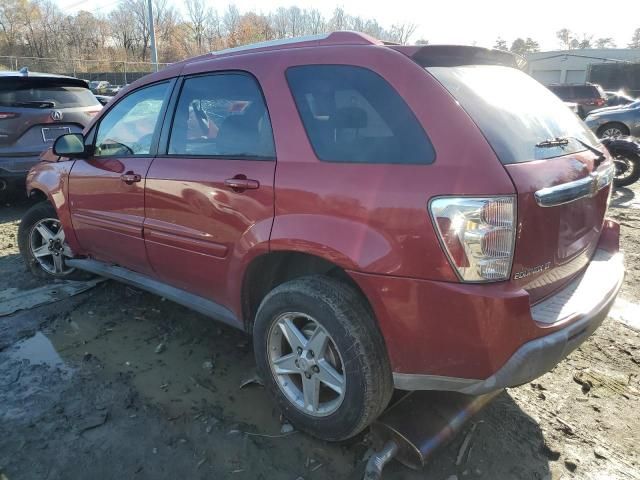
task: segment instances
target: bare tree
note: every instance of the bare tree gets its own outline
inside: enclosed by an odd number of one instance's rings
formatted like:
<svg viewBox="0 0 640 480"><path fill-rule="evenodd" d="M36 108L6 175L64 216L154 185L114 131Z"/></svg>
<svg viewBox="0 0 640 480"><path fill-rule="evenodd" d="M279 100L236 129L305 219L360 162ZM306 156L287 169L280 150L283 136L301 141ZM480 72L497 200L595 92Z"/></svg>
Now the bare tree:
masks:
<svg viewBox="0 0 640 480"><path fill-rule="evenodd" d="M564 28L556 32L556 36L560 42L561 48L564 49L571 49L572 45L573 33L568 29Z"/></svg>
<svg viewBox="0 0 640 480"><path fill-rule="evenodd" d="M223 17L223 24L225 32L227 39L227 46L232 47L239 45L238 37L239 37L240 18L241 18L238 8L234 5L230 4L227 9Z"/></svg>
<svg viewBox="0 0 640 480"><path fill-rule="evenodd" d="M324 32L326 28L326 22L322 14L318 9L313 8L305 12L306 26L305 30L307 34L314 35Z"/></svg>
<svg viewBox="0 0 640 480"><path fill-rule="evenodd" d="M634 32L631 41L628 45L629 48L636 49L640 49L640 28L637 28Z"/></svg>
<svg viewBox="0 0 640 480"><path fill-rule="evenodd" d="M331 18L329 22L329 30L334 31L344 30L347 28L346 19L346 13L342 7L336 7Z"/></svg>
<svg viewBox="0 0 640 480"><path fill-rule="evenodd" d="M410 38L413 34L417 28L417 25L413 23L405 23L401 24L396 24L391 27L391 36L392 40L400 44L407 44Z"/></svg>
<svg viewBox="0 0 640 480"><path fill-rule="evenodd" d="M210 10L206 7L205 0L185 0L189 20L188 25L192 33L193 38L198 53L203 53L204 48L206 29L209 20Z"/></svg>
<svg viewBox="0 0 640 480"><path fill-rule="evenodd" d="M598 38L595 42L596 49L597 48L601 49L608 48L616 48L616 45L614 40L610 37L605 37L603 38Z"/></svg>
<svg viewBox="0 0 640 480"><path fill-rule="evenodd" d="M505 40L500 37L498 37L493 47L495 49L499 50L508 51L509 49Z"/></svg>

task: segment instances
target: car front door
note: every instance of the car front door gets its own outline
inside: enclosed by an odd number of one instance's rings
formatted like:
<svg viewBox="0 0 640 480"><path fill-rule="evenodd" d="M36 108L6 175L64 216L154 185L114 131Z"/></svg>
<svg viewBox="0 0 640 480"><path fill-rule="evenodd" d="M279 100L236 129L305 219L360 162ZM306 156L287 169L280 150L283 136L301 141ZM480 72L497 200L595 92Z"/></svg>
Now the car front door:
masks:
<svg viewBox="0 0 640 480"><path fill-rule="evenodd" d="M257 80L246 72L200 74L185 78L169 109L174 111L173 118L168 114L162 134L158 155L148 170L145 195L146 215L144 231L148 258L158 277L169 284L209 299L233 309L232 296L229 292L235 262L242 261L243 253L262 242L266 250L274 213L274 191L275 151L269 115Z"/></svg>
<svg viewBox="0 0 640 480"><path fill-rule="evenodd" d="M154 155L162 116L172 87L172 81L166 81L135 90L115 104L100 120L96 130L88 136L93 138L92 154L86 159L76 161L70 173L69 188L70 210L73 224L79 243L93 258L122 266L141 273L150 274L151 270L146 255L142 231L144 216L144 199L145 177Z"/></svg>

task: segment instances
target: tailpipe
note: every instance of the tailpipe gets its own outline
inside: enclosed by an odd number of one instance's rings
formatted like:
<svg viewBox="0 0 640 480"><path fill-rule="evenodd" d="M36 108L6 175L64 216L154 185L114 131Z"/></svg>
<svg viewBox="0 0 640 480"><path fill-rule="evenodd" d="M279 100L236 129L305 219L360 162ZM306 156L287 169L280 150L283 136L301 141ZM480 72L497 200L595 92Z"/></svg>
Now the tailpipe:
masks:
<svg viewBox="0 0 640 480"><path fill-rule="evenodd" d="M471 418L504 390L500 390L483 395L475 396L453 392L423 391L408 393L389 408L370 426L374 447L378 449L370 458L365 471L365 480L376 480L381 478L383 468L391 459L395 458L407 467L414 469L422 469L430 455L438 448L444 445L454 438L464 425Z"/></svg>

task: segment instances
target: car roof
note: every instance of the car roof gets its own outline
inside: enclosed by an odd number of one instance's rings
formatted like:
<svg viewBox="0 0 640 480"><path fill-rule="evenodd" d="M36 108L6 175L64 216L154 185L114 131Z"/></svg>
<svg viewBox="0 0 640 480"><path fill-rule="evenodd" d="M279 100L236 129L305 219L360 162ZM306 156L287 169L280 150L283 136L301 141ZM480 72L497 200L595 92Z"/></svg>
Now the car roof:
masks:
<svg viewBox="0 0 640 480"><path fill-rule="evenodd" d="M474 62L485 64L505 65L521 69L527 62L521 57L512 53L470 46L442 45L423 45L407 46L389 42L385 42L363 33L351 31L336 31L336 32L261 42L216 51L182 60L171 64L159 71L140 78L125 88L124 94L131 90L154 82L171 78L179 75L188 68L214 64L219 60L231 60L245 55L253 57L250 61L255 61L256 56L263 53L282 55L294 54L302 49L314 48L358 46L388 48L390 52L396 51L401 53L421 64L423 59L436 66L445 66L442 59L449 58L454 59L454 64L474 64Z"/></svg>
<svg viewBox="0 0 640 480"><path fill-rule="evenodd" d="M424 57L427 53L431 60L438 58L439 62L445 57L468 63L474 58L479 61L484 54L483 63L490 59L495 63L507 64L521 69L521 57L511 53L471 46L445 45L424 45L406 46L380 40L364 33L353 31L336 31L331 33L297 37L259 42L221 50L183 60L171 65L186 65L198 62L247 54L278 51L290 51L301 48L336 46L386 46L412 57L419 51Z"/></svg>

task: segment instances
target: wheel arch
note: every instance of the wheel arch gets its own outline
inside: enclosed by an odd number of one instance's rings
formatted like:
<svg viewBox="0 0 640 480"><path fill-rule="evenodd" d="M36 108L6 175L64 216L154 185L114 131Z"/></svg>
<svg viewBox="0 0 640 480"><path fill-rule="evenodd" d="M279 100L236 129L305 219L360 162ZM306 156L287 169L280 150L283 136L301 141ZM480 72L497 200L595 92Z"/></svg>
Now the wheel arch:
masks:
<svg viewBox="0 0 640 480"><path fill-rule="evenodd" d="M254 258L245 270L242 282L241 293L242 316L244 320L246 332L251 333L257 310L261 302L268 293L279 285L293 279L311 275L325 275L343 282L356 290L366 303L375 317L373 309L365 294L355 280L351 277L346 269L332 261L317 255L293 250L280 250L265 253Z"/></svg>

